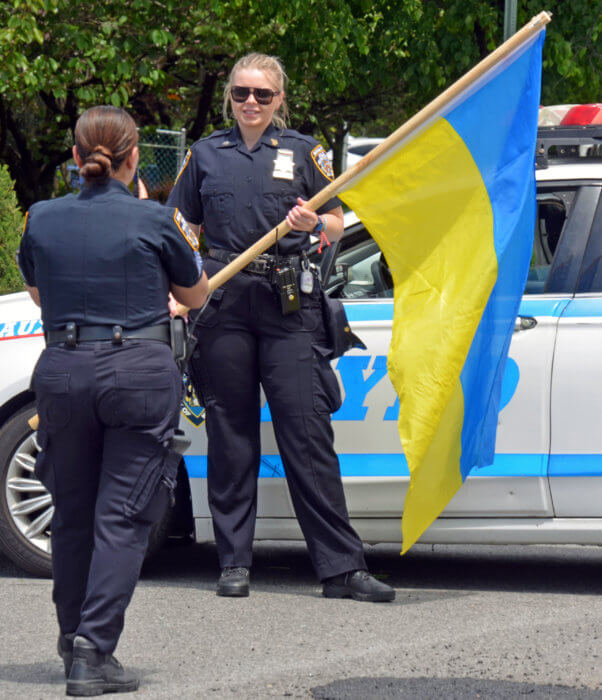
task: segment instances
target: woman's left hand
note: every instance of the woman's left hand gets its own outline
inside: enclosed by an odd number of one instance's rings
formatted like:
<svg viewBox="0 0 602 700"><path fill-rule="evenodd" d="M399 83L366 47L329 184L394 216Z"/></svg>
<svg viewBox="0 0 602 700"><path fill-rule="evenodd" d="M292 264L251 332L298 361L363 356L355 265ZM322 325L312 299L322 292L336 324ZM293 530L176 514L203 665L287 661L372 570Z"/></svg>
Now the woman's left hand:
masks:
<svg viewBox="0 0 602 700"><path fill-rule="evenodd" d="M179 315L179 305L178 303L170 292L168 298L168 306L171 319L176 315Z"/></svg>
<svg viewBox="0 0 602 700"><path fill-rule="evenodd" d="M305 208L306 201L299 197L297 199L298 205L292 208L287 215L286 220L291 229L291 230L312 232L315 228L318 222L318 215L314 212Z"/></svg>

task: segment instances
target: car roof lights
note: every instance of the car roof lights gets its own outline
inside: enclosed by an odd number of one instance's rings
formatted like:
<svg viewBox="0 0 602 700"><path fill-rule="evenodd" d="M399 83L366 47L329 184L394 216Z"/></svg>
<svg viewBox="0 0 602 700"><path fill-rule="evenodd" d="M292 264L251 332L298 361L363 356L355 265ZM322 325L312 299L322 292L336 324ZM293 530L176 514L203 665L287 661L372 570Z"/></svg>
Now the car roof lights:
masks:
<svg viewBox="0 0 602 700"><path fill-rule="evenodd" d="M602 124L602 103L593 104L575 105L565 114L560 123L561 126L576 125L587 125Z"/></svg>

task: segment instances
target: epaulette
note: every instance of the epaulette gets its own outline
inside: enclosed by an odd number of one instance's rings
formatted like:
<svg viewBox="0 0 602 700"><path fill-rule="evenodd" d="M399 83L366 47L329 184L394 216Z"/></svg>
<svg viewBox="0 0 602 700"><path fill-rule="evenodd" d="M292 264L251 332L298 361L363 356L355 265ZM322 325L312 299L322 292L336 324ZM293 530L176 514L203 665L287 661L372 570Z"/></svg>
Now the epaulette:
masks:
<svg viewBox="0 0 602 700"><path fill-rule="evenodd" d="M282 129L279 134L281 137L288 138L295 138L298 140L303 141L312 146L317 143L316 139L312 135L301 134L300 132L290 129Z"/></svg>
<svg viewBox="0 0 602 700"><path fill-rule="evenodd" d="M233 129L226 129L224 130L217 130L208 135L199 139L194 143L199 143L208 140L222 136L230 134L233 132Z"/></svg>

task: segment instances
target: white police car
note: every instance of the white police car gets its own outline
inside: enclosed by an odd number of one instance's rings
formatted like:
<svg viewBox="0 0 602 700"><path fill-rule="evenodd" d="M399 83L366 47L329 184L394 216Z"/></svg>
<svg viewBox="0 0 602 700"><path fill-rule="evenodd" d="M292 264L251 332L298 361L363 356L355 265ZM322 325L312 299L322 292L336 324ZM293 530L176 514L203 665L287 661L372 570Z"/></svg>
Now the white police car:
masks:
<svg viewBox="0 0 602 700"><path fill-rule="evenodd" d="M473 473L442 515L421 538L422 543L567 543L602 544L602 256L602 126L549 129L539 133L538 208L532 264L513 339L504 382L495 463ZM322 254L321 265L328 274L328 291L344 300L352 328L366 343L367 351L354 350L333 362L343 389L344 401L333 422L351 520L366 542L401 542L400 521L409 475L402 459L396 423L399 404L385 373L393 310L391 279L381 252L354 215L347 214L345 239ZM0 549L25 570L39 575L49 574L49 529L52 512L51 498L32 474L37 446L27 420L35 411L28 380L44 342L37 309L23 293L0 298L0 516ZM193 442L180 468L176 507L154 531L154 546L168 529L181 534L193 533L197 541L212 541L213 533L206 492L206 449L203 408L188 400L183 404L181 424ZM257 539L301 539L269 420L269 410L265 405L262 414L262 455L256 535Z"/></svg>

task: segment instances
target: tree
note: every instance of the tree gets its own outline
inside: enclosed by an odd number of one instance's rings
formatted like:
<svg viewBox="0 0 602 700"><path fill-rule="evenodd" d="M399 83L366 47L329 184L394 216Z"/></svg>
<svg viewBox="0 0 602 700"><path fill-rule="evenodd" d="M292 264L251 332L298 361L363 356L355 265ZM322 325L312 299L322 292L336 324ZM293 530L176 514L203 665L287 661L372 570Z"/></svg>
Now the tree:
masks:
<svg viewBox="0 0 602 700"><path fill-rule="evenodd" d="M24 224L24 218L18 207L13 185L6 165L0 165L0 294L3 294L23 290L23 282L17 267L15 258Z"/></svg>
<svg viewBox="0 0 602 700"><path fill-rule="evenodd" d="M344 136L351 129L377 128L386 135L502 42L503 0L242 0L132 0L128 4L120 0L14 0L0 4L0 161L8 163L22 207L50 195L57 166L70 157L71 133L78 115L92 104L109 103L133 109L141 125L185 127L192 140L223 126L220 92L225 78L236 58L252 50L281 55L291 78L288 94L293 127L317 134L340 155ZM600 99L602 74L599 70L602 0L550 0L551 9L558 12L550 26L544 54L543 100L557 102ZM519 25L540 10L537 0L520 0Z"/></svg>

